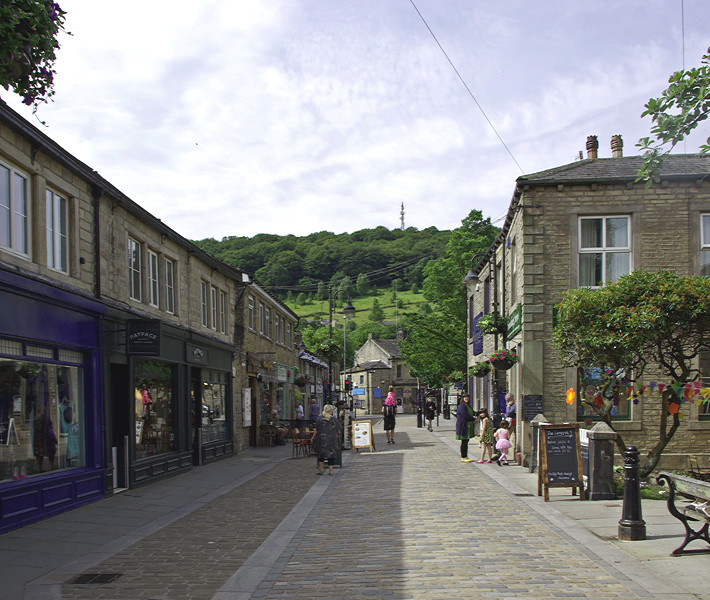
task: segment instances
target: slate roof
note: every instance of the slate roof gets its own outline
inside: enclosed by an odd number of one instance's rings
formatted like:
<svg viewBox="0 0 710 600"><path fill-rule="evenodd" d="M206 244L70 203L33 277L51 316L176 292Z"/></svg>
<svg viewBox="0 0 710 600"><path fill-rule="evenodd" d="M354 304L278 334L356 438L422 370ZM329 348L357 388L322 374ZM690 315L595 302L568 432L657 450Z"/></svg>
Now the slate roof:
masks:
<svg viewBox="0 0 710 600"><path fill-rule="evenodd" d="M598 182L634 182L643 159L640 155L631 157L585 159L558 167L518 177L518 184L549 185ZM664 158L661 174L661 179L690 178L710 175L710 154L672 154Z"/></svg>
<svg viewBox="0 0 710 600"><path fill-rule="evenodd" d="M393 358L400 358L401 355L399 345L397 340L393 339L372 339L378 345Z"/></svg>

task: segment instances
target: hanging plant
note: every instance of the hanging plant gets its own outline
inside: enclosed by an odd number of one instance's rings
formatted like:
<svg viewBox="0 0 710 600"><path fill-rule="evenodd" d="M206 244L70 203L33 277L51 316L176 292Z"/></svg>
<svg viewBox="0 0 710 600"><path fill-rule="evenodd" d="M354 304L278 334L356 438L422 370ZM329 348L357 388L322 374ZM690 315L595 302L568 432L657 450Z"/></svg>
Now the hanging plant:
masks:
<svg viewBox="0 0 710 600"><path fill-rule="evenodd" d="M455 370L450 374L446 377L446 381L449 382L459 382L464 380L464 375L463 371L459 370Z"/></svg>
<svg viewBox="0 0 710 600"><path fill-rule="evenodd" d="M500 315L496 310L479 318L477 326L484 334L502 334L507 332L509 317Z"/></svg>
<svg viewBox="0 0 710 600"><path fill-rule="evenodd" d="M294 379L294 384L297 386L301 387L305 387L309 383L309 379L307 375L300 375Z"/></svg>
<svg viewBox="0 0 710 600"><path fill-rule="evenodd" d="M487 361L483 362L477 363L470 367L468 371L469 376L479 377L483 377L490 373L492 369L491 363Z"/></svg>
<svg viewBox="0 0 710 600"><path fill-rule="evenodd" d="M509 349L501 349L490 355L488 359L492 366L498 370L506 370L511 368L514 364L520 360L517 354Z"/></svg>
<svg viewBox="0 0 710 600"><path fill-rule="evenodd" d="M328 358L333 358L337 356L342 352L340 344L334 341L324 341L319 344L317 348L317 354L324 356Z"/></svg>
<svg viewBox="0 0 710 600"><path fill-rule="evenodd" d="M4 0L0 5L0 86L9 89L22 96L24 104L37 106L40 102L46 102L54 95L55 53L59 46L56 38L60 31L65 31L64 27L65 13L58 4L45 0Z"/></svg>

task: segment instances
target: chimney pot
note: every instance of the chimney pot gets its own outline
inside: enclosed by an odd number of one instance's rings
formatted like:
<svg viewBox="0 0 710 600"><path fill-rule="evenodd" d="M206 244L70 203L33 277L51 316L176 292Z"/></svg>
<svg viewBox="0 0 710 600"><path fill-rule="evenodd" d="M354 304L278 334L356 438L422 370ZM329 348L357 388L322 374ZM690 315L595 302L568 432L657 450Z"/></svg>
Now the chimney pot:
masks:
<svg viewBox="0 0 710 600"><path fill-rule="evenodd" d="M613 135L611 139L611 143L612 157L615 158L619 158L623 157L623 141L621 135Z"/></svg>
<svg viewBox="0 0 710 600"><path fill-rule="evenodd" d="M599 145L598 140L596 135L591 135L587 137L586 145L587 153L587 158L594 159L598 158L598 149Z"/></svg>

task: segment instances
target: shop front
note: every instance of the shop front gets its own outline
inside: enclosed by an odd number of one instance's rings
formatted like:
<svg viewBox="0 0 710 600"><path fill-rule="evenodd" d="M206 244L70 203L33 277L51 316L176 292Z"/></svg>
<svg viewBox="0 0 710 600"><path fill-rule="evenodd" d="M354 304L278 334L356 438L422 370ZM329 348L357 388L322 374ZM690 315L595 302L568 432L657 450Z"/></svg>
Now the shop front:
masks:
<svg viewBox="0 0 710 600"><path fill-rule="evenodd" d="M231 425L231 349L226 345L177 328L157 320L128 319L108 322L106 339L112 339L111 351L107 350L108 371L107 384L111 422L108 429L111 433L108 450L112 467L112 487L116 491L141 485L183 471L233 452ZM136 332L152 342L135 346Z"/></svg>
<svg viewBox="0 0 710 600"><path fill-rule="evenodd" d="M15 274L0 271L0 428L0 533L46 518L103 498L105 494L102 428L100 337L103 306L93 301Z"/></svg>

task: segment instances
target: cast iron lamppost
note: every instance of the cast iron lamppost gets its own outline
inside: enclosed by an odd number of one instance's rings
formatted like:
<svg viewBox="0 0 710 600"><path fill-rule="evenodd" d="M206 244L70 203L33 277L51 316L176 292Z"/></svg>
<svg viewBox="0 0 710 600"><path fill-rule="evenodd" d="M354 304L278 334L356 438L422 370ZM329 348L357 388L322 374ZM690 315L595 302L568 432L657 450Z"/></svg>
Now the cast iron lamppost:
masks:
<svg viewBox="0 0 710 600"><path fill-rule="evenodd" d="M350 315L354 315L356 309L352 305L348 291L341 288L333 291L332 286L328 287L329 293L329 337L328 335L329 344L332 343L333 313L333 302L334 298L339 293L345 293L347 297L347 301L342 311L346 316ZM332 403L333 372L332 369L332 353L328 352L328 377L329 387L327 395L327 403Z"/></svg>

